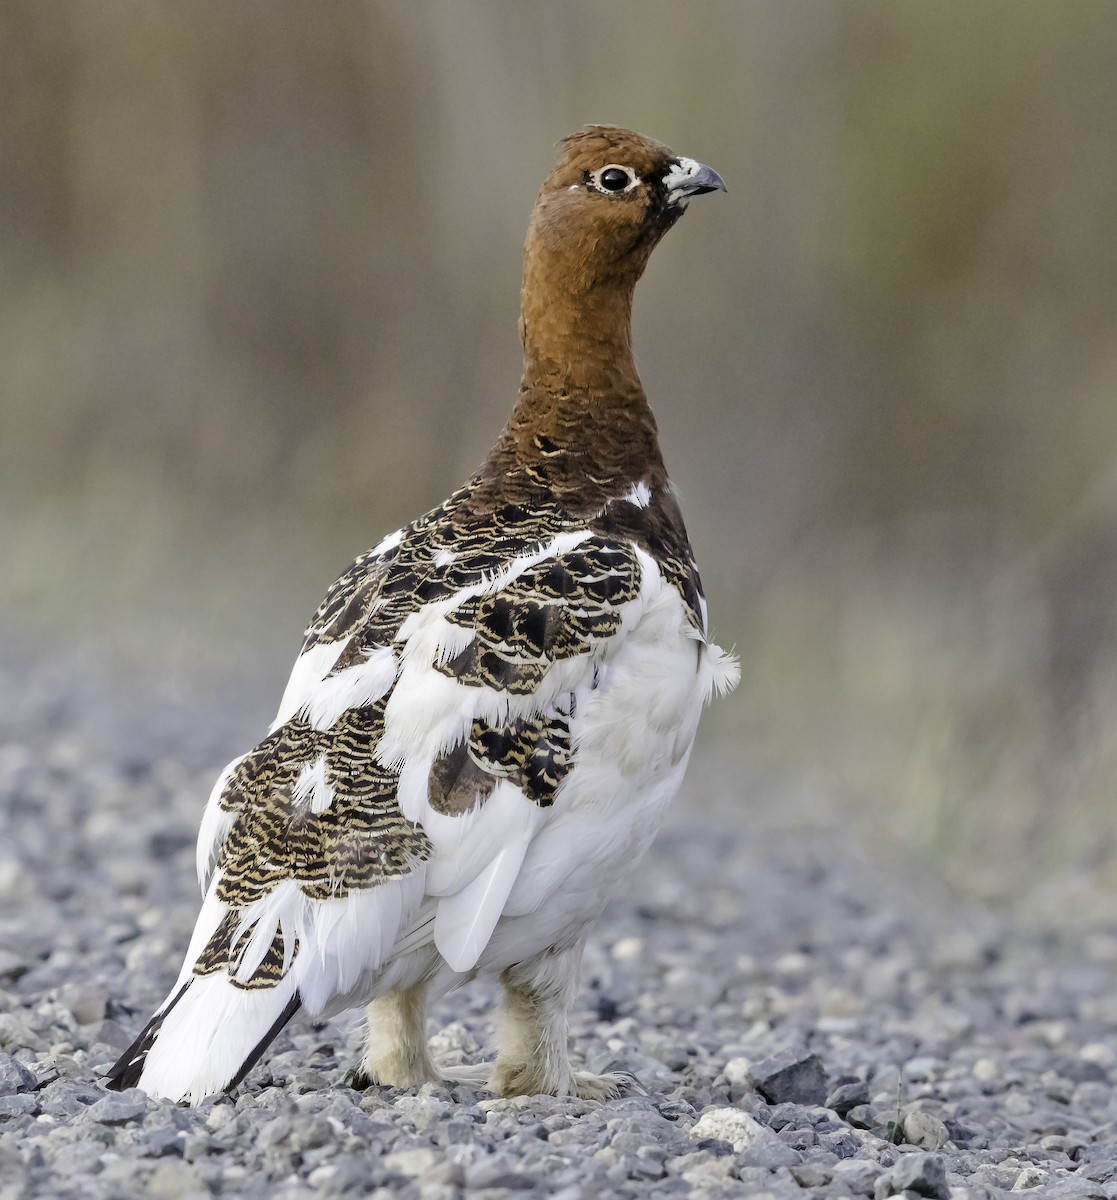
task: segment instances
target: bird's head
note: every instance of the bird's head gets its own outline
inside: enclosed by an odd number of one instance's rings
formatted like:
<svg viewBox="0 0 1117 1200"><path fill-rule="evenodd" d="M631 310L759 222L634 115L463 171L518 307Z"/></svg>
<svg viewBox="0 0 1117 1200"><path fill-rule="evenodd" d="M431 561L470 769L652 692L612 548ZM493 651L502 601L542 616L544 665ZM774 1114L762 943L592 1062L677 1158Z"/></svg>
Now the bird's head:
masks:
<svg viewBox="0 0 1117 1200"><path fill-rule="evenodd" d="M560 256L575 286L613 281L635 283L659 239L680 218L691 196L727 189L716 171L640 134L614 126L590 125L564 139L559 159L544 183L531 218L527 249L548 258Z"/></svg>

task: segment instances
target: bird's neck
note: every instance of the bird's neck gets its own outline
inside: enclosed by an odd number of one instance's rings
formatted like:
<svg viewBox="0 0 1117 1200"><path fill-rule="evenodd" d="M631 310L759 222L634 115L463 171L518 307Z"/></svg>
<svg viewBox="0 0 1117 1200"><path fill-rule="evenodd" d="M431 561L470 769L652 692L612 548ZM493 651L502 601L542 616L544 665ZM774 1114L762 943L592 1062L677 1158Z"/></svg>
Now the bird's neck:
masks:
<svg viewBox="0 0 1117 1200"><path fill-rule="evenodd" d="M545 387L623 397L636 393L643 395L632 352L631 325L632 301L636 278L626 273L600 277L570 254L560 254L529 242L526 252L521 300L521 336L524 353L523 388Z"/></svg>
<svg viewBox="0 0 1117 1200"><path fill-rule="evenodd" d="M501 437L482 469L482 478L527 481L578 508L592 509L642 480L657 484L666 477L659 448L656 426L632 358L631 311L635 278L595 278L529 242L521 298L521 330L524 352L524 369L517 402Z"/></svg>

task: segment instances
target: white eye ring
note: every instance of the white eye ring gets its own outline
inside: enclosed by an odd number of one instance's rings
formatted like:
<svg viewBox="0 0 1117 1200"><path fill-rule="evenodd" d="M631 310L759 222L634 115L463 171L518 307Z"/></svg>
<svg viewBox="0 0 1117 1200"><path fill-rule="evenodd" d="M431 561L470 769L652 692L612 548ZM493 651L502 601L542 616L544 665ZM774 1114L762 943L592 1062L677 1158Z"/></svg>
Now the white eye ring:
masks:
<svg viewBox="0 0 1117 1200"><path fill-rule="evenodd" d="M630 168L617 164L609 164L589 174L588 182L594 189L607 195L618 195L630 191L640 184L640 180ZM625 182L620 186L608 186L620 182L616 173L620 173L625 178Z"/></svg>

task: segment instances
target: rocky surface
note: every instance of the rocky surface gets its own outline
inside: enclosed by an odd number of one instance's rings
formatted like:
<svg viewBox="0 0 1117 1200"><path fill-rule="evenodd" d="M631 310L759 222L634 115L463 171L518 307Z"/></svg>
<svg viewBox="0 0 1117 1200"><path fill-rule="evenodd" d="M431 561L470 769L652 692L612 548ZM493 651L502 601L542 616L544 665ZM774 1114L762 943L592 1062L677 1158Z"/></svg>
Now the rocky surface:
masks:
<svg viewBox="0 0 1117 1200"><path fill-rule="evenodd" d="M620 1064L642 1087L606 1104L542 1097L505 1100L467 1088L356 1092L343 1083L360 1050L356 1016L320 1024L296 1019L237 1093L192 1109L104 1090L98 1079L173 982L198 903L191 843L214 773L265 718L262 693L181 695L66 664L5 663L0 673L0 1200L38 1195L67 1198L380 1196L408 1200L466 1196L639 1197L992 1197L1028 1191L1050 1197L1117 1197L1117 990L1117 928L1038 933L956 902L927 880L916 882L836 831L773 829L764 816L778 802L763 789L739 797L748 823L681 806L630 893L607 912L590 946L573 1033L577 1050L593 1069ZM431 1022L436 1055L458 1062L490 1054L494 989L478 984L442 1001Z"/></svg>

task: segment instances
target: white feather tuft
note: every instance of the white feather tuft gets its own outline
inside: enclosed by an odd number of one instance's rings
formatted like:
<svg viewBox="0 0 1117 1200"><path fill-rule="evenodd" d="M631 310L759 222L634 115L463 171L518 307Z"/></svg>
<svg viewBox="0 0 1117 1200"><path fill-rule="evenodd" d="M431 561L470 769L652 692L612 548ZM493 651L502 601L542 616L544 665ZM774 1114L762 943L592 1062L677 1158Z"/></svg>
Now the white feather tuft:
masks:
<svg viewBox="0 0 1117 1200"><path fill-rule="evenodd" d="M231 761L222 772L210 793L203 815L196 845L196 867L200 887L204 895L209 885L218 854L234 820L234 812L222 809L220 805L221 796L233 773L245 756L239 756Z"/></svg>
<svg viewBox="0 0 1117 1200"><path fill-rule="evenodd" d="M307 686L304 700L300 707L310 723L318 730L330 730L346 711L373 703L386 693L395 679L399 663L390 647L380 647L368 652L366 661L346 668Z"/></svg>
<svg viewBox="0 0 1117 1200"><path fill-rule="evenodd" d="M648 484L643 481L637 481L624 496L624 500L633 505L639 508L647 507L651 500L651 490Z"/></svg>
<svg viewBox="0 0 1117 1200"><path fill-rule="evenodd" d="M735 653L726 651L710 642L704 665L709 677L709 684L706 696L707 701L714 695L720 698L729 694L738 686L741 676L740 660Z"/></svg>
<svg viewBox="0 0 1117 1200"><path fill-rule="evenodd" d="M292 718L306 706L315 689L332 669L348 642L348 638L333 642L318 642L299 655L293 667L276 716L271 727L273 731Z"/></svg>
<svg viewBox="0 0 1117 1200"><path fill-rule="evenodd" d="M301 768L292 789L292 799L296 804L304 806L312 813L320 813L326 810L333 801L335 793L327 778L327 765L325 755L321 755L315 759L304 764Z"/></svg>

